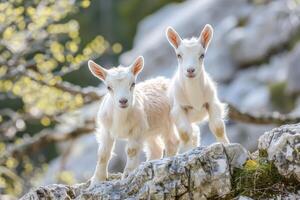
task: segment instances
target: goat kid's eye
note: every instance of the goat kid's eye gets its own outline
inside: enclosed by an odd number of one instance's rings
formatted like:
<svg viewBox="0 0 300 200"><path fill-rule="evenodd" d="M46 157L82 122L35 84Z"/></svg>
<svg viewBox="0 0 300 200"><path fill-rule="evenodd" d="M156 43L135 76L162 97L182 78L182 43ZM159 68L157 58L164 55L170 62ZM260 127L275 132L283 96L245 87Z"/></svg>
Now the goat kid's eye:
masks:
<svg viewBox="0 0 300 200"><path fill-rule="evenodd" d="M201 54L199 58L200 59L204 59L205 55L203 54Z"/></svg>
<svg viewBox="0 0 300 200"><path fill-rule="evenodd" d="M112 88L109 86L107 86L107 89L110 91L112 91Z"/></svg>
<svg viewBox="0 0 300 200"><path fill-rule="evenodd" d="M180 59L182 59L182 56L179 54L177 54L177 58Z"/></svg>
<svg viewBox="0 0 300 200"><path fill-rule="evenodd" d="M130 87L131 89L135 87L135 83L132 83Z"/></svg>

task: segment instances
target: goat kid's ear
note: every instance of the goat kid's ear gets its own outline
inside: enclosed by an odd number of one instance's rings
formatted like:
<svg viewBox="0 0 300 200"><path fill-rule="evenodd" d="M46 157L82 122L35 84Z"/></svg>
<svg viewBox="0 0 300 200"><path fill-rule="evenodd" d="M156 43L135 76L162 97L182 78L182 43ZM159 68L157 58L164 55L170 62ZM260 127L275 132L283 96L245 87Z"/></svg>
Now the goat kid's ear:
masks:
<svg viewBox="0 0 300 200"><path fill-rule="evenodd" d="M178 48L181 43L182 40L178 33L171 27L168 27L166 31L166 35L168 40L172 46L176 49Z"/></svg>
<svg viewBox="0 0 300 200"><path fill-rule="evenodd" d="M143 56L139 56L133 63L130 67L130 69L134 76L138 75L142 70L144 66L144 60Z"/></svg>
<svg viewBox="0 0 300 200"><path fill-rule="evenodd" d="M200 35L199 40L204 49L208 49L206 48L208 47L211 40L213 36L213 29L211 25L210 24L206 24L202 31Z"/></svg>
<svg viewBox="0 0 300 200"><path fill-rule="evenodd" d="M107 75L107 70L102 67L94 62L95 61L89 60L88 63L89 68L93 75L103 81L104 81Z"/></svg>

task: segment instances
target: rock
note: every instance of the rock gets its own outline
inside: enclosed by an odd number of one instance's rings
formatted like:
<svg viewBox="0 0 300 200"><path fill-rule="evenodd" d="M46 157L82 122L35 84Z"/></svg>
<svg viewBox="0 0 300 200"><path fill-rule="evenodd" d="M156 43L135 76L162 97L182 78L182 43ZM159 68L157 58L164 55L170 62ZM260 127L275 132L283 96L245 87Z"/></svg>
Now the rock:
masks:
<svg viewBox="0 0 300 200"><path fill-rule="evenodd" d="M275 198L277 199L284 200L296 200L300 199L300 193L298 190L298 194L296 193L291 193L293 192L286 194L279 195Z"/></svg>
<svg viewBox="0 0 300 200"><path fill-rule="evenodd" d="M168 43L164 33L167 26L172 26L179 32L182 37L198 36L201 30L206 23L211 23L215 29L214 33L214 37L208 51L205 61L207 70L212 76L216 80L221 82L230 80L235 73L238 67L258 63L264 63L274 54L278 51L281 51L295 38L300 27L300 20L296 17L300 14L299 6L294 5L292 1L271 1L260 5L256 5L246 0L230 0L225 2L221 0L204 0L202 1L193 0L178 4L172 4L167 6L148 17L140 23L135 39L134 46L132 50L123 54L119 60L126 65L139 55L145 56L145 65L144 76L162 75L171 76L176 69L176 60L172 48Z"/></svg>
<svg viewBox="0 0 300 200"><path fill-rule="evenodd" d="M251 198L246 196L242 196L242 195L238 197L233 200L254 200Z"/></svg>
<svg viewBox="0 0 300 200"><path fill-rule="evenodd" d="M259 81L257 74L259 74L257 69L253 68L252 68L238 72L235 79L227 86L224 98L226 102L228 102L246 111L257 112L261 113L262 112L267 112L271 110L269 89L264 83Z"/></svg>
<svg viewBox="0 0 300 200"><path fill-rule="evenodd" d="M163 22L164 17L168 15L173 15L181 6L182 8L182 4L178 3L171 3L166 6L163 7L157 11L153 14L144 18L138 25L137 32L134 38L134 42L133 44L134 46L137 45L142 42L143 38L147 35Z"/></svg>
<svg viewBox="0 0 300 200"><path fill-rule="evenodd" d="M161 10L147 18L145 21L140 23L140 29L137 33L133 49L123 54L120 58L120 62L126 64L130 63L133 59L139 55L145 56L145 67L143 73L143 78L156 75L165 75L170 77L176 69L177 65L176 57L171 46L168 43L165 34L165 29L171 25L179 32L182 37L199 36L202 29L206 23L210 23L215 27L214 38L211 44L206 57L206 65L207 69L213 76L217 80L227 80L232 76L235 71L235 66L230 57L227 41L230 32L237 24L239 19L249 15L255 5L249 4L247 0L229 0L225 2L221 0L205 0L201 1L193 0L176 5L172 5Z"/></svg>
<svg viewBox="0 0 300 200"><path fill-rule="evenodd" d="M242 101L244 101L246 96L251 93L255 93L256 87L260 87L264 84L258 82L256 74L257 70L251 68L238 72L236 75L233 81L227 86L225 95L224 99L228 102L238 107L243 107Z"/></svg>
<svg viewBox="0 0 300 200"><path fill-rule="evenodd" d="M253 68L256 68L256 78L258 82L262 83L267 86L268 85L281 82L285 82L287 80L288 76L288 70L289 62L290 52L283 52L285 53L278 54L275 56L271 58L269 62L258 66L254 66Z"/></svg>
<svg viewBox="0 0 300 200"><path fill-rule="evenodd" d="M238 65L247 65L253 63L261 62L267 59L275 51L284 49L286 44L290 43L292 37L296 37L300 26L300 20L296 17L300 12L299 6L293 5L292 1L271 1L270 3L256 7L247 18L245 26L235 29L231 34L232 41L231 42L231 56ZM291 15L292 13L296 15Z"/></svg>
<svg viewBox="0 0 300 200"><path fill-rule="evenodd" d="M259 142L258 147L261 153L267 152L268 160L273 162L277 168L280 174L288 178L295 177L300 183L300 128L300 124L295 124L293 125L285 125L267 132L259 138Z"/></svg>
<svg viewBox="0 0 300 200"><path fill-rule="evenodd" d="M197 148L184 154L178 155L175 157L152 161L143 163L125 179L121 180L114 180L101 183L90 189L87 189L88 184L81 184L72 186L58 185L56 184L38 188L30 192L20 199L29 200L40 199L50 197L53 199L134 199L172 199L176 198L187 199L191 198L198 199L206 199L215 196L222 196L228 194L231 190L231 174L233 169L240 167L244 164L248 157L247 151L240 144L232 144L224 146L221 144L215 144L205 148Z"/></svg>
<svg viewBox="0 0 300 200"><path fill-rule="evenodd" d="M274 125L261 125L259 126L251 124L238 123L234 123L232 124L228 124L226 128L228 136L231 142L243 144L241 145L251 152L257 150L258 140L258 139L261 135L261 133L263 133L275 127Z"/></svg>
<svg viewBox="0 0 300 200"><path fill-rule="evenodd" d="M271 199L266 199L269 200L279 199L282 200L293 200L300 199L300 195L299 194L291 193L287 193L289 194L285 194L279 195ZM240 196L234 199L235 200L253 200L255 199L245 196Z"/></svg>
<svg viewBox="0 0 300 200"><path fill-rule="evenodd" d="M0 199L3 200L17 200L17 198L10 195L4 195L0 194Z"/></svg>
<svg viewBox="0 0 300 200"><path fill-rule="evenodd" d="M266 86L262 86L257 88L256 87L255 91L248 93L245 97L242 103L243 105L243 107L247 108L247 111L252 111L252 113L257 114L264 113L262 112L267 112L271 110L270 101L270 95L269 88Z"/></svg>
<svg viewBox="0 0 300 200"><path fill-rule="evenodd" d="M295 53L294 49L293 51L280 54L270 60L270 62L259 66L255 66L245 69L240 69L233 78L233 80L227 85L220 88L226 91L225 92L220 93L226 101L234 105L247 111L255 112L268 112L272 111L272 107L270 101L270 93L269 89L272 84L285 82L289 80L288 72L289 60Z"/></svg>
<svg viewBox="0 0 300 200"><path fill-rule="evenodd" d="M242 145L244 147L251 152L255 151L257 148L258 139L261 135L261 133L263 133L275 127L274 125L260 125L260 126L252 124L239 123L229 122L226 122L226 131L230 142L234 143L238 143ZM207 123L206 122L200 125L201 133L201 146L207 146L217 142L215 137L211 131L210 130Z"/></svg>
<svg viewBox="0 0 300 200"><path fill-rule="evenodd" d="M219 143L204 147L199 147L185 153L173 157L156 160L143 163L126 178L120 181L120 174L111 176L109 181L102 182L89 189L89 183L78 184L71 186L56 184L39 187L24 195L21 199L25 200L46 199L144 199L214 199L217 197L224 197L228 199L246 200L257 199L257 194L261 195L263 190L255 194L256 188L245 196L236 193L243 185L232 185L232 180L236 180L242 176L248 176L244 172L249 170L250 164L247 169L245 164L249 157L248 153L240 144L235 144L223 145ZM257 165L261 160L265 160L264 165L273 163L277 168L279 173L285 176L285 180L274 178L272 183L267 182L261 185L271 191L269 187L273 187L274 195L267 195L273 199L299 199L300 195L299 189L300 185L294 184L294 177L299 180L299 175L300 123L298 124L281 126L263 134L259 139L259 150L251 156L252 161L259 169L263 170L262 165ZM253 183L262 184L255 181L261 181L260 178L253 177ZM243 173L236 173L237 167L244 171ZM269 174L268 169L265 173Z"/></svg>
<svg viewBox="0 0 300 200"><path fill-rule="evenodd" d="M290 112L290 115L295 116L300 116L300 97L298 97L295 101L295 105L296 105L292 112Z"/></svg>
<svg viewBox="0 0 300 200"><path fill-rule="evenodd" d="M288 73L288 77L287 81L288 85L287 91L290 93L300 93L300 78L299 80L300 74L300 43L298 43L298 44L293 51L289 57Z"/></svg>

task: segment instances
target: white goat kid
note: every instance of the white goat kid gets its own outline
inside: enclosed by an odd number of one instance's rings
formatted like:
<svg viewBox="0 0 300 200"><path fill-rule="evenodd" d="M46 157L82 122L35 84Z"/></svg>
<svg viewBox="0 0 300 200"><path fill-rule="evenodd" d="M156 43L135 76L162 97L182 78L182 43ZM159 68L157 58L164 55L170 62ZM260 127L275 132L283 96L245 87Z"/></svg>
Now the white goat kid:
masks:
<svg viewBox="0 0 300 200"><path fill-rule="evenodd" d="M167 93L169 82L167 79L161 78L152 79L135 85L136 78L143 68L144 63L143 58L139 56L131 66L127 67L121 66L107 70L98 65L92 61L88 62L89 67L94 76L102 80L107 87L108 91L101 103L97 118L97 125L98 129L96 134L99 145L98 154L98 160L95 172L92 178L91 186L100 181L106 180L108 174L107 169L114 143L116 139L124 139L128 141L126 149L127 157L127 162L124 170L123 177L127 176L129 172L136 168L139 162L139 154L143 147L146 146L146 152L147 160L154 159L160 159L163 155L163 150L164 146L166 156L171 156L176 154L179 141L177 134L175 134L175 127L170 116L170 106ZM161 138L164 144L161 143Z"/></svg>
<svg viewBox="0 0 300 200"><path fill-rule="evenodd" d="M225 105L221 103L217 95L216 87L212 80L205 70L203 63L206 51L213 36L213 28L207 24L202 31L199 38L182 39L174 29L170 27L166 30L167 39L174 48L178 59L178 69L172 80L169 93L171 99L172 109L171 114L175 123L181 139L181 151L185 151L199 145L200 141L200 132L195 123L202 121L208 117L209 117L209 126L216 138L218 142L229 143L225 130L224 120L225 112Z"/></svg>

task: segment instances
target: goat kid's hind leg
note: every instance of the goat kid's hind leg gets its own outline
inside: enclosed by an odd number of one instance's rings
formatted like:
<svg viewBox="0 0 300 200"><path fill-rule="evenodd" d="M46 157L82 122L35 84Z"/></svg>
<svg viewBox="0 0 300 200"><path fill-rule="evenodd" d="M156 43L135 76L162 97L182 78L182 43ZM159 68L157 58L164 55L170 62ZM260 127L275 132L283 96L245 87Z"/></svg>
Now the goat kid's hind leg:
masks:
<svg viewBox="0 0 300 200"><path fill-rule="evenodd" d="M180 143L178 136L176 132L175 126L173 126L169 128L171 129L166 130L162 137L163 141L164 141L165 149L165 157L168 157L176 155L178 152L179 143Z"/></svg>
<svg viewBox="0 0 300 200"><path fill-rule="evenodd" d="M128 140L126 148L127 159L125 168L123 173L123 177L121 178L126 178L130 172L136 168L138 166L139 162L139 157L140 153L143 143L143 141L139 139L135 139L137 140Z"/></svg>
<svg viewBox="0 0 300 200"><path fill-rule="evenodd" d="M193 129L190 123L186 114L186 111L180 106L175 106L172 110L171 112L172 118L175 123L180 139L180 143L179 152L182 153L193 148L193 144L192 139Z"/></svg>
<svg viewBox="0 0 300 200"><path fill-rule="evenodd" d="M163 147L161 142L158 137L151 137L147 139L146 144L146 153L147 161L152 160L158 159L162 158L163 154Z"/></svg>
<svg viewBox="0 0 300 200"><path fill-rule="evenodd" d="M208 109L209 117L209 125L210 129L214 134L218 142L225 143L225 144L229 143L229 140L226 133L224 120L223 119L224 107L222 103L217 100L216 100L213 102L208 104L207 109Z"/></svg>
<svg viewBox="0 0 300 200"><path fill-rule="evenodd" d="M193 123L192 126L193 131L192 136L192 145L194 148L200 146L201 142L200 138L201 140L200 130L199 126L197 124Z"/></svg>
<svg viewBox="0 0 300 200"><path fill-rule="evenodd" d="M111 153L114 146L114 141L109 134L109 132L105 131L101 131L101 133L99 133L98 142L99 140L98 154L98 158L96 168L93 176L91 179L91 183L90 187L101 181L105 181L107 179L108 175L108 163L111 157Z"/></svg>

